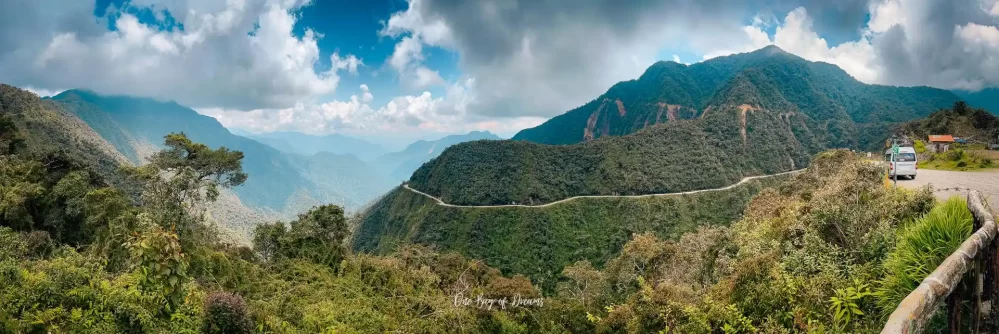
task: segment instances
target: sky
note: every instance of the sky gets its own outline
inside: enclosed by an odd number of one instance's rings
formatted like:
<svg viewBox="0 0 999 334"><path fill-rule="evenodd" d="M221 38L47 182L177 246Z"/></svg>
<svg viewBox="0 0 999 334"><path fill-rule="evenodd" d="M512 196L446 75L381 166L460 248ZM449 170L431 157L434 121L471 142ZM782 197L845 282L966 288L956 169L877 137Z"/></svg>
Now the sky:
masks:
<svg viewBox="0 0 999 334"><path fill-rule="evenodd" d="M0 6L0 81L47 95L73 88L175 101L217 119L226 127L253 132L294 131L317 135L344 134L397 148L417 139L429 139L476 130L488 130L506 138L596 98L616 82L633 79L658 60L689 63L774 45L809 60L834 63L864 83L971 90L999 86L999 0L629 0L376 0L354 1L300 0L4 0Z"/></svg>

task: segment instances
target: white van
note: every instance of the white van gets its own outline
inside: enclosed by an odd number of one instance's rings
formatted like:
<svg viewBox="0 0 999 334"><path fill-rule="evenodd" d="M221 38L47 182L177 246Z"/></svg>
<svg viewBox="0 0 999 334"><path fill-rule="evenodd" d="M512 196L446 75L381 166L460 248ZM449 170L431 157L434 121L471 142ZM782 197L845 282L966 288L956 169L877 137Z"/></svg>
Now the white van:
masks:
<svg viewBox="0 0 999 334"><path fill-rule="evenodd" d="M892 151L891 149L886 150L885 155L885 161L887 161L889 165L889 177L898 176L906 176L910 179L915 179L917 172L917 160L916 153L913 147L899 147L899 153L895 155L895 161L891 161Z"/></svg>

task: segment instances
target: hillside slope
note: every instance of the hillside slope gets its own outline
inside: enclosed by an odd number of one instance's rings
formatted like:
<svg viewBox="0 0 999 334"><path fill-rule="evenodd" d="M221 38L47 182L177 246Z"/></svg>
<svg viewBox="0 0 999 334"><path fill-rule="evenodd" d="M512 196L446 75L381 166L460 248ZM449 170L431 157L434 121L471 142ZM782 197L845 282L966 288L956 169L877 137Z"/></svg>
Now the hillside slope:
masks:
<svg viewBox="0 0 999 334"><path fill-rule="evenodd" d="M409 179L413 172L428 161L438 156L449 147L456 144L472 141L481 140L500 140L501 138L490 132L486 131L472 131L467 134L461 135L450 135L434 141L419 140L409 145L401 151L384 154L376 159L373 163L378 169L392 181L401 181Z"/></svg>
<svg viewBox="0 0 999 334"><path fill-rule="evenodd" d="M637 80L619 83L595 101L516 135L513 140L456 145L416 171L410 179L411 187L455 204L480 204L542 203L577 195L641 194L684 191L725 186L747 176L780 172L807 166L808 156L830 148L868 149L882 144L882 140L895 124L925 116L958 100L957 96L948 91L924 87L904 88L861 84L834 65L807 61L771 46L757 51L720 58L689 66L661 62L652 66Z"/></svg>
<svg viewBox="0 0 999 334"><path fill-rule="evenodd" d="M987 88L976 92L960 91L955 91L955 93L965 100L970 105L977 108L982 108L990 112L995 115L999 115L999 88Z"/></svg>
<svg viewBox="0 0 999 334"><path fill-rule="evenodd" d="M389 193L364 214L353 238L353 249L369 252L389 253L401 245L413 243L436 245L439 249L458 252L472 258L480 259L508 274L525 274L550 291L554 287L562 268L577 261L586 260L598 266L615 256L635 232L651 232L665 239L674 239L701 226L726 225L739 217L748 200L762 189L776 185L791 176L750 181L731 190L690 195L629 199L582 199L542 208L500 208L486 209L443 207L430 199L399 187Z"/></svg>
<svg viewBox="0 0 999 334"><path fill-rule="evenodd" d="M795 137L794 128L801 125L786 121L779 113L747 106L724 106L699 119L657 125L631 135L601 139L588 143L563 146L553 146L521 141L478 141L454 146L416 171L410 180L411 187L438 197L448 203L464 205L509 204L541 204L573 196L592 195L667 193L726 186L738 182L742 177L788 171L808 165L808 152Z"/></svg>
<svg viewBox="0 0 999 334"><path fill-rule="evenodd" d="M0 114L9 117L17 126L28 151L38 154L45 154L52 150L61 151L64 156L74 158L73 163L82 164L99 173L106 180L119 186L123 181L117 172L120 166L130 164L130 159L117 151L113 145L76 116L64 105L51 101L40 99L37 95L10 85L0 84Z"/></svg>
<svg viewBox="0 0 999 334"><path fill-rule="evenodd" d="M936 111L925 118L909 122L898 128L902 133L917 139L925 140L928 135L950 134L956 137L968 138L971 142L989 144L994 142L999 135L999 118L982 108L973 108L963 101L955 103L953 107Z"/></svg>
<svg viewBox="0 0 999 334"><path fill-rule="evenodd" d="M846 132L851 134L870 127L882 129L884 123L900 122L922 117L957 100L957 96L948 91L925 87L894 87L862 84L837 67L826 63L810 62L774 47L770 46L753 52L716 58L689 66L670 62L659 62L653 65L638 79L616 84L595 100L550 120L534 128L522 130L512 139L559 145L583 142L606 136L618 136L635 132L650 125L698 117L710 111L719 101L733 96L722 91L741 76L761 86L759 106L769 109L800 113L816 121L835 119ZM874 139L860 136L854 141L853 136L842 136L838 139L855 147L868 145Z"/></svg>

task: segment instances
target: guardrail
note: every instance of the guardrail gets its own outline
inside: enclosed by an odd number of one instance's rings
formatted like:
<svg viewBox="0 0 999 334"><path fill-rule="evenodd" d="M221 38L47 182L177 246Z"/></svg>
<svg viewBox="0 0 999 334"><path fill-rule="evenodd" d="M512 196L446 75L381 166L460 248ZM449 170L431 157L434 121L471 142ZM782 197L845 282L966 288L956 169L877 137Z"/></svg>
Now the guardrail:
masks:
<svg viewBox="0 0 999 334"><path fill-rule="evenodd" d="M919 333L941 305L945 302L950 333L960 333L963 327L970 327L972 333L979 333L981 326L983 299L989 301L990 314L994 315L999 301L999 280L996 275L999 270L997 258L997 223L987 208L980 192L973 190L968 193L967 201L968 206L974 217L974 233L954 252L949 256L904 299L890 316L881 333ZM965 299L971 302L970 326L963 326L961 316Z"/></svg>

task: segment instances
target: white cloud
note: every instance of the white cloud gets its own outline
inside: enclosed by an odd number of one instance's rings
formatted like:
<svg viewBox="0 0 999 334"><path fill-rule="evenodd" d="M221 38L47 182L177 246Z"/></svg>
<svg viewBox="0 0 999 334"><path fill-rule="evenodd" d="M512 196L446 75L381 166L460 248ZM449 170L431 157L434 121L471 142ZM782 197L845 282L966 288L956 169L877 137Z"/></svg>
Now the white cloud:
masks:
<svg viewBox="0 0 999 334"><path fill-rule="evenodd" d="M422 52L422 45L415 37L403 37L397 44L392 55L391 56L388 61L392 68L401 73L405 72L409 68L412 63L422 61L423 57Z"/></svg>
<svg viewBox="0 0 999 334"><path fill-rule="evenodd" d="M505 119L501 121L482 117L468 113L468 106L475 101L475 79L467 79L448 86L444 96L435 96L429 92L413 95L400 96L377 108L370 105L373 97L367 85L360 85L360 95L354 95L345 101L338 100L325 103L299 103L292 107L279 109L260 109L245 111L217 108L200 108L197 112L216 118L226 127L238 128L254 132L295 131L317 135L335 133L341 133L363 137L385 136L408 140L425 137L427 133L451 134L479 130L485 130L512 135L514 131L539 124L545 119L534 117Z"/></svg>
<svg viewBox="0 0 999 334"><path fill-rule="evenodd" d="M163 11L168 10L183 27L165 30L142 23L133 15L113 8L108 17L93 19L93 2L73 1L70 7L66 3L46 0L2 2L0 11L19 14L0 18L0 44L7 46L0 54L0 80L20 86L89 88L100 93L144 96L175 101L191 106L247 109L291 107L296 103L334 92L339 82L337 69L354 73L363 63L353 55L333 58L333 69L319 72L314 69L319 59L318 34L308 29L301 38L293 35L293 27L298 18L296 13L307 1L262 0L216 0L212 1L146 0L127 3L134 8L149 8L160 18L165 18ZM106 30L106 20L112 21L117 30Z"/></svg>
<svg viewBox="0 0 999 334"><path fill-rule="evenodd" d="M365 103L370 103L373 99L373 95L370 93L369 88L366 84L361 84L359 88L363 91L361 101Z"/></svg>
<svg viewBox="0 0 999 334"><path fill-rule="evenodd" d="M337 52L330 56L332 68L338 71L345 70L349 73L353 75L358 75L357 69L361 66L365 66L362 60L353 55L349 55L345 57L341 58Z"/></svg>
<svg viewBox="0 0 999 334"><path fill-rule="evenodd" d="M410 86L418 88L424 88L437 85L441 85L445 83L444 79L441 77L437 71L434 71L422 66L415 69L415 76L410 83Z"/></svg>
<svg viewBox="0 0 999 334"><path fill-rule="evenodd" d="M426 46L441 47L457 54L461 73L478 79L478 100L473 112L487 116L554 116L580 105L600 95L616 82L635 78L656 61L661 49L668 45L691 43L726 45L732 41L731 32L739 32L742 2L731 0L684 1L680 0L631 3L625 6L614 0L563 1L493 0L459 2L436 0L410 0L409 8L392 15L380 35L399 39L395 54L410 54L403 51L416 49L406 43L418 42Z"/></svg>
<svg viewBox="0 0 999 334"><path fill-rule="evenodd" d="M41 97L49 97L57 95L65 91L61 89L52 90L35 88L30 86L26 86L24 87L20 87L31 92Z"/></svg>
<svg viewBox="0 0 999 334"><path fill-rule="evenodd" d="M910 86L925 85L948 89L967 89L974 90L999 85L999 31L995 25L974 22L995 22L973 13L985 13L972 2L955 3L942 0L887 0L870 2L870 21L862 30L858 39L832 46L813 29L813 20L805 8L797 8L789 12L779 24L772 38L757 26L762 20L754 20L754 24L743 27L744 33L741 42L733 43L734 48L720 48L706 53L705 58L750 51L771 44L808 60L826 62L837 65L860 81L867 83Z"/></svg>
<svg viewBox="0 0 999 334"><path fill-rule="evenodd" d="M862 82L873 83L877 82L879 72L874 50L870 43L865 39L853 42L847 42L830 48L825 39L821 38L812 28L812 21L807 12L804 8L797 8L786 16L782 25L777 28L773 41L775 45L808 60L826 62L837 65Z"/></svg>

